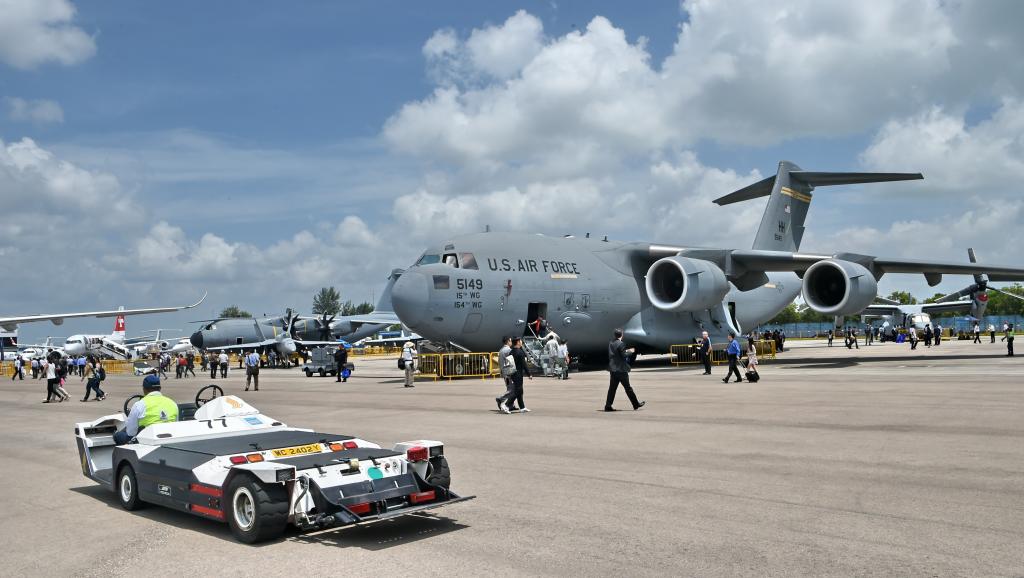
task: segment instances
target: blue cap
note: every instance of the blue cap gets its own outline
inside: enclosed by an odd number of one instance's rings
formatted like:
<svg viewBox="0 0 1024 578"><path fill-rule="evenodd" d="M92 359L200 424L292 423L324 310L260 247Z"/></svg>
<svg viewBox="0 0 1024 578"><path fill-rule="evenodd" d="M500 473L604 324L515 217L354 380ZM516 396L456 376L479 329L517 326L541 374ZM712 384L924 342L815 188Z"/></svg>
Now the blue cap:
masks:
<svg viewBox="0 0 1024 578"><path fill-rule="evenodd" d="M160 379L158 375L150 374L145 377L143 381L143 387L145 388L156 389L160 388Z"/></svg>

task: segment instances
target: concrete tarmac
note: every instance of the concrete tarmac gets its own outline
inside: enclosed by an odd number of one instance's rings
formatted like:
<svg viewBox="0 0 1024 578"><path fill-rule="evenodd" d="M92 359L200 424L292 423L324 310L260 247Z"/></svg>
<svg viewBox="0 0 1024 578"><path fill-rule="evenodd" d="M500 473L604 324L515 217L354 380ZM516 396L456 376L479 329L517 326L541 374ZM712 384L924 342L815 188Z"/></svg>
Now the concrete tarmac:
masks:
<svg viewBox="0 0 1024 578"><path fill-rule="evenodd" d="M84 387L73 377L70 402L43 405L45 382L0 380L0 421L4 462L3 523L0 529L4 550L0 576L156 576L195 573L235 576L334 575L775 576L1024 576L1024 370L1020 358L1006 358L1004 345L948 341L937 349L884 343L852 351L818 342L791 342L793 349L761 365L761 383L722 384L725 367L706 377L696 368L642 362L630 377L646 407L634 413L620 390L616 413L601 412L608 379L604 371L573 374L568 382L539 377L525 382L525 397L531 414L497 414L494 399L503 389L498 380L421 382L406 390L394 360L357 361L355 376L344 384L290 370L263 370L260 391L243 394L243 373L214 381L285 424L362 437L386 445L408 439L443 439L457 493L477 495L476 500L393 521L308 534L290 531L283 540L256 546L238 544L224 525L153 506L136 513L122 511L111 492L81 476L72 423L119 411L124 398L139 391L140 379L111 375L104 384L107 401L79 403ZM165 379L165 394L188 402L210 378Z"/></svg>

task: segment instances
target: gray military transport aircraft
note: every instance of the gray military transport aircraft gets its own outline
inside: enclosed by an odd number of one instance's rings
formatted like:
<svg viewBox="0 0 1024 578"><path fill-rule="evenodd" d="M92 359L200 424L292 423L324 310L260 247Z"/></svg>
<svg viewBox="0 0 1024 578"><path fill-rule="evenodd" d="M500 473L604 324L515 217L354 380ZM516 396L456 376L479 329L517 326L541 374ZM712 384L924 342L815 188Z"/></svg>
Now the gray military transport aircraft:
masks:
<svg viewBox="0 0 1024 578"><path fill-rule="evenodd" d="M282 355L287 356L299 350L324 345L336 345L339 340L355 342L370 336L391 325L396 325L401 322L392 310L391 295L393 286L402 273L402 269L396 269L391 272L386 286L373 312L365 315L343 316L301 317L289 311L283 316L259 318L225 318L202 321L205 325L189 337L191 344L198 349L215 350L247 350L251 349L268 350L272 348Z"/></svg>
<svg viewBox="0 0 1024 578"><path fill-rule="evenodd" d="M751 249L718 249L529 234L491 232L459 236L427 249L394 285L393 298L395 312L406 326L432 341L472 351L490 351L499 346L501 335L531 334L530 324L543 317L550 329L569 341L571 351L598 359L605 354L613 328L623 327L625 341L643 353L665 353L671 345L691 343L705 329L717 345L722 346L729 330L739 335L771 319L802 292L807 305L820 313L838 316L859 313L875 300L878 280L885 273L922 273L931 286L938 284L944 274L968 275L987 273L991 281L1024 280L1024 268L883 258L849 253L817 254L798 252L813 189L821 186L921 179L920 173L858 173L805 171L783 160L776 175L715 200L722 206L768 196L769 200Z"/></svg>

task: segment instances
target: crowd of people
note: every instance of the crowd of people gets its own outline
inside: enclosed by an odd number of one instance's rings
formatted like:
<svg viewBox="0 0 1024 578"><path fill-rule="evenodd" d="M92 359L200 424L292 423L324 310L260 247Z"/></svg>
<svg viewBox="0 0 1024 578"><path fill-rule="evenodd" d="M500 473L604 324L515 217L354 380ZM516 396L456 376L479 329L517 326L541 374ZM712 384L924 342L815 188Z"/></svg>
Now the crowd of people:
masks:
<svg viewBox="0 0 1024 578"><path fill-rule="evenodd" d="M90 395L95 394L95 401L103 401L106 397L99 384L106 379L106 372L99 357L90 356L66 357L53 350L49 350L46 356L41 358L35 357L28 359L21 354L15 358L12 379L25 380L26 365L31 372L31 380L46 379L46 398L42 403L61 402L69 400L70 395L65 387L72 376L78 376L80 382L85 382L85 395L80 401L84 402L89 401Z"/></svg>

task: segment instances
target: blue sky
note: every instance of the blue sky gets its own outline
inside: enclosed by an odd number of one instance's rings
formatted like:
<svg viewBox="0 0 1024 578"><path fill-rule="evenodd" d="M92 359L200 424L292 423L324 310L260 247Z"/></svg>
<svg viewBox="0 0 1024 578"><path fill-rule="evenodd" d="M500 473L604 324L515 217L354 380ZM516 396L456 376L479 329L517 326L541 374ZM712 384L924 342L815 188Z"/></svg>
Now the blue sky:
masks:
<svg viewBox="0 0 1024 578"><path fill-rule="evenodd" d="M9 224L0 230L0 259L24 262L46 254L53 263L4 281L1 314L187 302L207 290L211 296L198 318L234 302L260 313L307 307L314 289L331 283L355 301L377 294L389 269L407 265L427 242L485 226L559 234L586 231L639 240L748 247L760 217L760 203L728 210L712 206L709 200L771 173L782 158L819 170L920 170L926 184L820 190L810 211L808 249L959 260L968 243L997 263L1018 264L1024 208L1019 197L1024 120L1020 3L910 0L831 5L802 0L768 6L752 0L724 2L326 2L72 2L68 0L11 0L0 22L0 98L0 201ZM129 320L129 330L183 324L197 314ZM107 330L107 321L80 321L58 329L60 333ZM931 293L919 278L901 277L882 286ZM58 331L49 325L25 325L21 335L30 340ZM956 290L965 280L948 280L941 289Z"/></svg>

